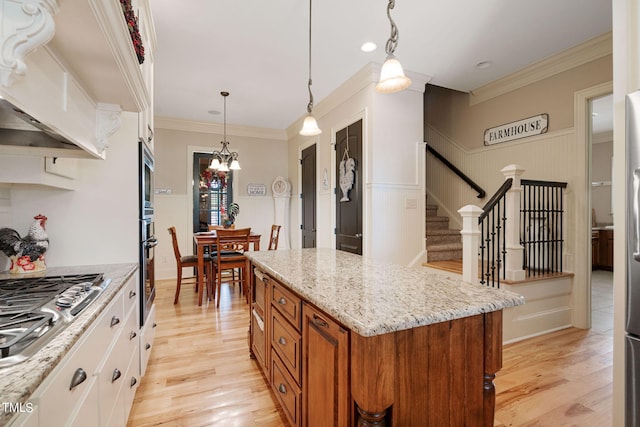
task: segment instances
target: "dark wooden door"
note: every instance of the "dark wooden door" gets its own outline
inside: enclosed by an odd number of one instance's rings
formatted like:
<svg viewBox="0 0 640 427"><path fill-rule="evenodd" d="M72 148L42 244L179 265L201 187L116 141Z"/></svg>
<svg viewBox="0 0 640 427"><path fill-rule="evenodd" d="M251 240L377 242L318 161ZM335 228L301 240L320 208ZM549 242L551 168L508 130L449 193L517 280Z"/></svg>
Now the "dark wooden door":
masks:
<svg viewBox="0 0 640 427"><path fill-rule="evenodd" d="M302 248L316 248L316 146L315 144L303 150L301 162L302 168L302 189L301 193L302 209L302 222L301 226L302 234Z"/></svg>
<svg viewBox="0 0 640 427"><path fill-rule="evenodd" d="M336 167L337 187L335 192L336 200L336 249L362 255L362 119L336 133Z"/></svg>

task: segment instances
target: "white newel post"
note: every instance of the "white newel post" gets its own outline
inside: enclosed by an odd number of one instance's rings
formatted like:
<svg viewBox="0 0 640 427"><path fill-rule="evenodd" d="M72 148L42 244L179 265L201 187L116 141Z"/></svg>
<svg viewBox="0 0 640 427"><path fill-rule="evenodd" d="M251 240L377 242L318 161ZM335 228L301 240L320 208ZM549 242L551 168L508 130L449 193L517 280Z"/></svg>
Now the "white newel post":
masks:
<svg viewBox="0 0 640 427"><path fill-rule="evenodd" d="M457 211L462 216L463 226L461 231L463 248L463 268L462 277L464 281L471 283L478 283L478 255L480 235L478 220L483 211L480 207L473 205L466 205Z"/></svg>
<svg viewBox="0 0 640 427"><path fill-rule="evenodd" d="M525 170L520 165L512 164L505 167L501 170L506 180L512 178L513 180L511 188L506 195L506 217L507 219L505 228L506 254L505 265L506 263L505 279L510 280L517 281L525 279L525 272L522 267L522 263L524 254L524 249L520 242L519 234L520 226L520 210L522 187L520 178Z"/></svg>
<svg viewBox="0 0 640 427"><path fill-rule="evenodd" d="M291 193L291 186L289 182L286 178L279 176L272 182L272 189L274 201L274 224L281 225L278 245L278 249L289 249L289 212Z"/></svg>

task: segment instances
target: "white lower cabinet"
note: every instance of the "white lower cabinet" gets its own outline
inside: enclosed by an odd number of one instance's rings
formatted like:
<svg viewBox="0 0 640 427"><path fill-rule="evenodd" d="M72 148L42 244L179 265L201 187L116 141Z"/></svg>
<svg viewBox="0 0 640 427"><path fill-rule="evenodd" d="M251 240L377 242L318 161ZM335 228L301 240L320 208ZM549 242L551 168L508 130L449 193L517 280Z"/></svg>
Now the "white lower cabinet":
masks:
<svg viewBox="0 0 640 427"><path fill-rule="evenodd" d="M14 420L11 427L46 427L81 426L103 427L107 426L126 427L127 419L136 389L140 381L140 331L138 327L138 297L137 293L138 275L134 274L60 363L38 388L28 400L35 406L31 413L22 414Z"/></svg>
<svg viewBox="0 0 640 427"><path fill-rule="evenodd" d="M151 351L153 346L153 342L155 337L156 325L155 316L156 318L156 306L153 304L141 332L140 346L141 344L140 353L140 375L144 377Z"/></svg>

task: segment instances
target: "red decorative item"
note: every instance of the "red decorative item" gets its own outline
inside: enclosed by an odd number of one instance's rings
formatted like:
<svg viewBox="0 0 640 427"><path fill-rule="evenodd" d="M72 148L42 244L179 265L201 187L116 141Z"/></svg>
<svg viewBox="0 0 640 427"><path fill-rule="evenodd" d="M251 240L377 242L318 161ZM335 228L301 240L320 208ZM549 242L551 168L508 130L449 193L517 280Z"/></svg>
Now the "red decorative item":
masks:
<svg viewBox="0 0 640 427"><path fill-rule="evenodd" d="M131 4L131 0L120 0L121 5L124 15L131 37L134 49L140 65L144 62L144 48L140 34L138 26L138 21L135 15Z"/></svg>

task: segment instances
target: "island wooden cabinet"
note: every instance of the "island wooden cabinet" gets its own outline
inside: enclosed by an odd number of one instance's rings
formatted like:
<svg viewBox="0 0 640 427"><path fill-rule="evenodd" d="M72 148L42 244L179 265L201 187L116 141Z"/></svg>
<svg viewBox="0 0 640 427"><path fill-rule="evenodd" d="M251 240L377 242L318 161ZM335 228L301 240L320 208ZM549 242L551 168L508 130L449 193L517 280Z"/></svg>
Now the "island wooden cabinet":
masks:
<svg viewBox="0 0 640 427"><path fill-rule="evenodd" d="M494 378L502 363L502 310L495 311L369 336L362 336L322 310L315 304L252 264L251 297L250 349L292 427L345 427L350 426L367 427L414 426L418 427L493 426L495 406Z"/></svg>
<svg viewBox="0 0 640 427"><path fill-rule="evenodd" d="M349 331L316 308L303 302L302 349L302 405L303 409L302 422L302 427L337 427L349 425L350 413L349 378Z"/></svg>

